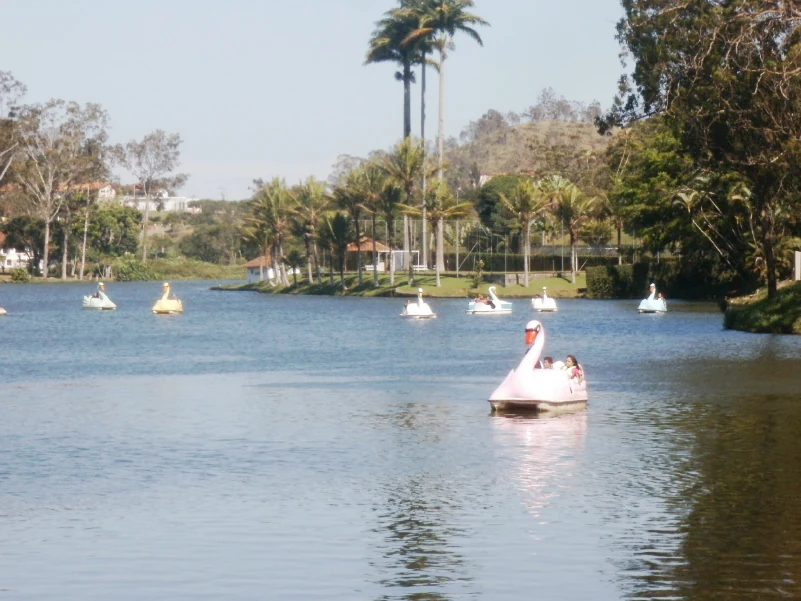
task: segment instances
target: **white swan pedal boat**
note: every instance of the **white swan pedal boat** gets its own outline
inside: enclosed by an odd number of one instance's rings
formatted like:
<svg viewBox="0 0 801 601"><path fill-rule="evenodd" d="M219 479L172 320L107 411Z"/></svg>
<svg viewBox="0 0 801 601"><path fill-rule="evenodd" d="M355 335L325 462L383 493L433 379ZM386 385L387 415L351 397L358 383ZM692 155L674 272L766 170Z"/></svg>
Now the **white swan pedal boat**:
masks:
<svg viewBox="0 0 801 601"><path fill-rule="evenodd" d="M402 317L416 319L429 319L436 318L437 316L426 302L423 301L423 289L418 287L417 302L411 302L407 300L403 310L400 316Z"/></svg>
<svg viewBox="0 0 801 601"><path fill-rule="evenodd" d="M7 315L7 311L4 308L0 307L0 316L4 316Z"/></svg>
<svg viewBox="0 0 801 601"><path fill-rule="evenodd" d="M650 293L648 298L642 300L639 305L638 308L639 313L663 313L667 312L667 307L665 299L656 296L656 291L655 284L651 283L650 286Z"/></svg>
<svg viewBox="0 0 801 601"><path fill-rule="evenodd" d="M587 403L588 397L583 367L579 365L580 377L572 376L572 369L566 370L558 368L535 368L539 361L545 342L545 333L542 324L535 319L526 324L526 343L532 345L516 368L511 371L489 398L493 411L501 411L511 409L522 409L538 411L555 411L576 409Z"/></svg>
<svg viewBox="0 0 801 601"><path fill-rule="evenodd" d="M182 301L174 297L170 299L170 284L165 282L163 285L163 293L162 298L158 300L152 308L152 312L155 314L178 314L184 312Z"/></svg>
<svg viewBox="0 0 801 601"><path fill-rule="evenodd" d="M496 294L496 286L489 287L489 298L485 300L479 300L475 299L470 301L466 313L476 315L508 314L512 314L512 303L507 301L503 301L498 298Z"/></svg>
<svg viewBox="0 0 801 601"><path fill-rule="evenodd" d="M536 297L531 300L532 307L535 311L542 312L557 312L558 310L555 299L548 296L546 291L548 287L543 287L542 295Z"/></svg>
<svg viewBox="0 0 801 601"><path fill-rule="evenodd" d="M106 289L104 283L100 282L95 293L90 296L84 296L82 305L85 309L108 310L113 310L117 308L116 304L110 300L105 291Z"/></svg>

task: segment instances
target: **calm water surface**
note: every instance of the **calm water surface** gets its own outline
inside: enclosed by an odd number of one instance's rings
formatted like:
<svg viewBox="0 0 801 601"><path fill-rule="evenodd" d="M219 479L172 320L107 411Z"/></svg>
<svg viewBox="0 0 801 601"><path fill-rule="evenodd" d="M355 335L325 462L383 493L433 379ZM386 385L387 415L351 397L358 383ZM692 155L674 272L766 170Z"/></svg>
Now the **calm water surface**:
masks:
<svg viewBox="0 0 801 601"><path fill-rule="evenodd" d="M464 315L465 301L431 300L441 318L428 323L400 320L401 300L288 297L210 291L208 282L174 284L188 311L182 316L153 316L148 309L160 294L160 283L110 285L118 312L99 313L80 310L81 295L92 291L93 285L0 285L0 304L11 312L0 323L0 599L275 599L288 600L749 599L793 598L801 595L801 339L724 332L714 305L673 302L668 315L638 315L635 302L560 301L560 314L539 316L547 327L549 355L576 354L588 371L589 409L557 417L491 416L486 398L524 352L523 326L533 316L527 302L517 300L513 316L479 317Z"/></svg>

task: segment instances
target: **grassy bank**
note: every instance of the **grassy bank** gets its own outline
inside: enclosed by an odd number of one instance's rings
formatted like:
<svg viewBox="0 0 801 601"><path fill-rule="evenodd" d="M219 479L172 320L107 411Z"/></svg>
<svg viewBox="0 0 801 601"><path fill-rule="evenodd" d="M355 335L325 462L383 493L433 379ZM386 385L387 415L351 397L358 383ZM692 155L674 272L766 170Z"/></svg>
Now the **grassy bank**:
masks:
<svg viewBox="0 0 801 601"><path fill-rule="evenodd" d="M754 333L801 334L801 281L780 288L773 299L765 297L746 305L730 305L724 316L724 328Z"/></svg>
<svg viewBox="0 0 801 601"><path fill-rule="evenodd" d="M472 278L449 275L441 277L442 287L436 287L436 278L433 274L416 276L414 286L409 286L407 277L396 274L395 287L391 286L389 275L382 275L379 279L379 288L374 286L372 275L364 277L363 286L358 286L358 277L353 274L345 274L345 289L340 284L337 276L333 285L326 276L323 284L310 284L307 280L299 278L297 285L292 284L288 287L272 286L268 283L248 284L214 287L221 290L249 290L274 294L293 294L359 296L413 296L417 294L417 287L423 288L425 296L444 298L464 298L475 295L478 291L487 294L490 283L484 283L478 288L472 287ZM519 285L504 287L498 285L497 295L501 298L530 298L541 291L543 286L547 286L549 295L560 298L574 298L582 295L585 285L584 276L578 276L576 286L562 278L543 278L531 281L528 288Z"/></svg>
<svg viewBox="0 0 801 601"><path fill-rule="evenodd" d="M125 274L124 281L192 280L244 280L246 271L243 265L221 265L183 258L171 259L159 258L149 260L146 264L136 261L123 261L114 265L112 281L117 281L116 275ZM39 277L32 277L29 283L73 283L81 280L69 277L64 280L60 279L60 268L56 277L43 278ZM87 265L84 281L93 281L92 266ZM11 274L0 274L0 283L11 283Z"/></svg>

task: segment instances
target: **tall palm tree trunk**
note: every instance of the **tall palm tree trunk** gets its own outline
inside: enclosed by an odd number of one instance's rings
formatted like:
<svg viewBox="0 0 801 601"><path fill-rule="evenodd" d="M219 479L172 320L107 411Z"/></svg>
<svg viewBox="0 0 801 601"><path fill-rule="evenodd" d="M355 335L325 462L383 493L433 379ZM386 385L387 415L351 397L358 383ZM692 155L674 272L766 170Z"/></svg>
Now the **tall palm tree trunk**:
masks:
<svg viewBox="0 0 801 601"><path fill-rule="evenodd" d="M402 267L408 269L411 262L410 259L410 254L411 250L410 245L410 238L411 240L409 217L406 215L404 215L403 220L404 236L403 243L404 257L403 255Z"/></svg>
<svg viewBox="0 0 801 601"><path fill-rule="evenodd" d="M404 139L411 137L411 82L412 78L411 63L407 62L403 66L404 102L404 122L403 126L404 132Z"/></svg>
<svg viewBox="0 0 801 601"><path fill-rule="evenodd" d="M425 54L421 66L421 136L423 148L425 150L425 103L426 81L426 73ZM422 217L423 221L421 237L422 241L421 250L422 248L422 261L424 265L428 266L428 248L426 207L424 203ZM424 168L423 173L422 189L423 191L423 198L425 198L427 186L426 176Z"/></svg>
<svg viewBox="0 0 801 601"><path fill-rule="evenodd" d="M82 245L81 260L81 264L79 276L80 281L84 279L85 261L88 229L89 217L89 209L87 206L87 211L85 217L85 221L84 225Z"/></svg>
<svg viewBox="0 0 801 601"><path fill-rule="evenodd" d="M455 226L455 259L456 264L455 266L456 276L457 280L459 277L460 243L459 226L459 222L457 219Z"/></svg>
<svg viewBox="0 0 801 601"><path fill-rule="evenodd" d="M408 286L414 286L414 272L413 265L411 261L410 251L407 256L408 256ZM407 223L407 227L408 239L412 239L411 228L411 219L405 218Z"/></svg>
<svg viewBox="0 0 801 601"><path fill-rule="evenodd" d="M378 266L378 258L376 238L376 216L374 213L371 217L372 233L372 261L373 265L374 285L375 289L379 287Z"/></svg>
<svg viewBox="0 0 801 601"><path fill-rule="evenodd" d="M67 214L64 225L63 238L62 258L61 275L62 280L67 280L68 252L69 233L70 225L70 212L67 208Z"/></svg>
<svg viewBox="0 0 801 601"><path fill-rule="evenodd" d="M313 284L314 280L313 278L312 263L311 242L310 237L307 233L304 237L306 253L307 265L307 274L309 283Z"/></svg>
<svg viewBox="0 0 801 601"><path fill-rule="evenodd" d="M441 282L440 275L444 268L444 223L442 218L437 221L436 261L436 286L441 288Z"/></svg>
<svg viewBox="0 0 801 601"><path fill-rule="evenodd" d="M45 223L45 230L44 245L42 261L43 264L42 275L45 280L48 276L49 249L50 233L50 222L46 218Z"/></svg>
<svg viewBox="0 0 801 601"><path fill-rule="evenodd" d="M311 245L313 254L316 272L317 278L319 283L322 284L323 280L322 271L320 263L319 252L315 241L312 239Z"/></svg>
<svg viewBox="0 0 801 601"><path fill-rule="evenodd" d="M393 288L395 284L395 258L393 250L393 242L395 235L395 228L394 221L389 214L387 217L387 246L390 248L389 257L390 284Z"/></svg>
<svg viewBox="0 0 801 601"><path fill-rule="evenodd" d="M444 105L445 83L445 71L444 67L445 57L445 51L441 49L440 52L439 79L439 104L438 127L438 178L443 179L444 147Z"/></svg>
<svg viewBox="0 0 801 601"><path fill-rule="evenodd" d="M529 220L526 225L525 239L524 258L524 286L528 289L529 283L530 252L531 223Z"/></svg>
<svg viewBox="0 0 801 601"><path fill-rule="evenodd" d="M571 257L571 283L574 284L576 283L576 272L578 267L577 252L576 247L577 237L571 227L570 233Z"/></svg>
<svg viewBox="0 0 801 601"><path fill-rule="evenodd" d="M148 191L145 198L145 212L143 225L142 244L142 262L145 263L147 259L147 233L149 221L149 206L150 202L149 193ZM135 197L135 190L134 195Z"/></svg>
<svg viewBox="0 0 801 601"><path fill-rule="evenodd" d="M357 270L359 286L361 287L363 284L362 254L361 251L361 233L360 231L359 218L354 219L355 225L355 229L357 249Z"/></svg>

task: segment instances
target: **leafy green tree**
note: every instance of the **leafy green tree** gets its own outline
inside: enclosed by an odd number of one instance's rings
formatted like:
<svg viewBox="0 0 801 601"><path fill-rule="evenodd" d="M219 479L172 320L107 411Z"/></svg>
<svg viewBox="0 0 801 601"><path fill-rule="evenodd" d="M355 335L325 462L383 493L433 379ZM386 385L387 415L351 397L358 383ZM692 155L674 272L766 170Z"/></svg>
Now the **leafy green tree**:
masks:
<svg viewBox="0 0 801 601"><path fill-rule="evenodd" d="M531 180L526 179L520 181L508 196L503 193L499 193L499 200L508 212L513 215L517 226L523 232L524 278L524 286L528 288L529 280L531 237L531 226L534 220L548 208L548 199L539 186L535 186Z"/></svg>
<svg viewBox="0 0 801 601"><path fill-rule="evenodd" d="M131 140L123 146L117 146L114 151L119 162L137 178L145 197L144 223L142 233L142 263L147 261L147 239L149 223L149 213L151 200L156 192L178 188L184 184L187 178L186 174L173 174L180 163L180 146L182 141L179 133L169 134L158 128L144 137L141 141Z"/></svg>
<svg viewBox="0 0 801 601"><path fill-rule="evenodd" d="M21 108L13 130L17 148L13 174L14 180L23 190L28 200L31 212L45 221L42 276L48 277L51 225L60 213L68 193L76 183L82 182L87 172L92 169L95 159L85 148L94 141L100 144L105 142L106 134L107 114L98 104L81 105L63 100L51 100L44 104L32 105Z"/></svg>
<svg viewBox="0 0 801 601"><path fill-rule="evenodd" d="M576 273L579 269L577 250L577 243L579 239L579 234L583 226L592 216L592 212L596 204L596 198L588 198L578 186L559 176L552 176L541 181L543 192L553 205L553 213L568 232L571 246L571 281L574 285L576 281Z"/></svg>
<svg viewBox="0 0 801 601"><path fill-rule="evenodd" d="M18 148L19 143L14 138L14 117L18 102L25 94L27 90L26 86L14 78L10 72L0 71L0 183L11 166Z"/></svg>
<svg viewBox="0 0 801 601"><path fill-rule="evenodd" d="M138 239L141 226L142 216L138 210L132 207L111 203L103 205L92 214L88 227L88 238L90 247L103 255L117 257L136 253L139 245Z"/></svg>
<svg viewBox="0 0 801 601"><path fill-rule="evenodd" d="M801 185L801 119L801 50L798 27L801 9L797 2L745 0L734 2L686 2L682 0L623 0L624 16L618 24L618 37L634 63L632 77L623 79L622 92L611 112L601 122L602 128L628 123L646 116L662 115L686 155L692 159L701 177L740 179L750 192L748 203L733 207L746 211L737 216L753 230L759 260L763 262L769 297L777 293L777 242L789 232L795 218ZM708 229L708 224L695 220L710 239L717 236L738 237L736 232ZM695 176L682 183L690 187Z"/></svg>
<svg viewBox="0 0 801 601"><path fill-rule="evenodd" d="M187 257L211 263L225 263L232 264L239 247L241 239L241 233L239 229L229 224L223 223L198 227L190 234L181 239L178 246L180 252Z"/></svg>
<svg viewBox="0 0 801 601"><path fill-rule="evenodd" d="M513 222L500 199L501 195L509 197L522 182L529 181L525 176L511 174L496 176L491 179L479 189L475 203L477 214L482 224L490 229L508 232L513 228Z"/></svg>
<svg viewBox="0 0 801 601"><path fill-rule="evenodd" d="M3 231L6 235L6 242L8 246L20 251L29 250L32 255L32 260L28 266L31 273L39 273L39 264L43 261L45 240L45 223L43 219L29 216L20 216L12 219L2 225Z"/></svg>

